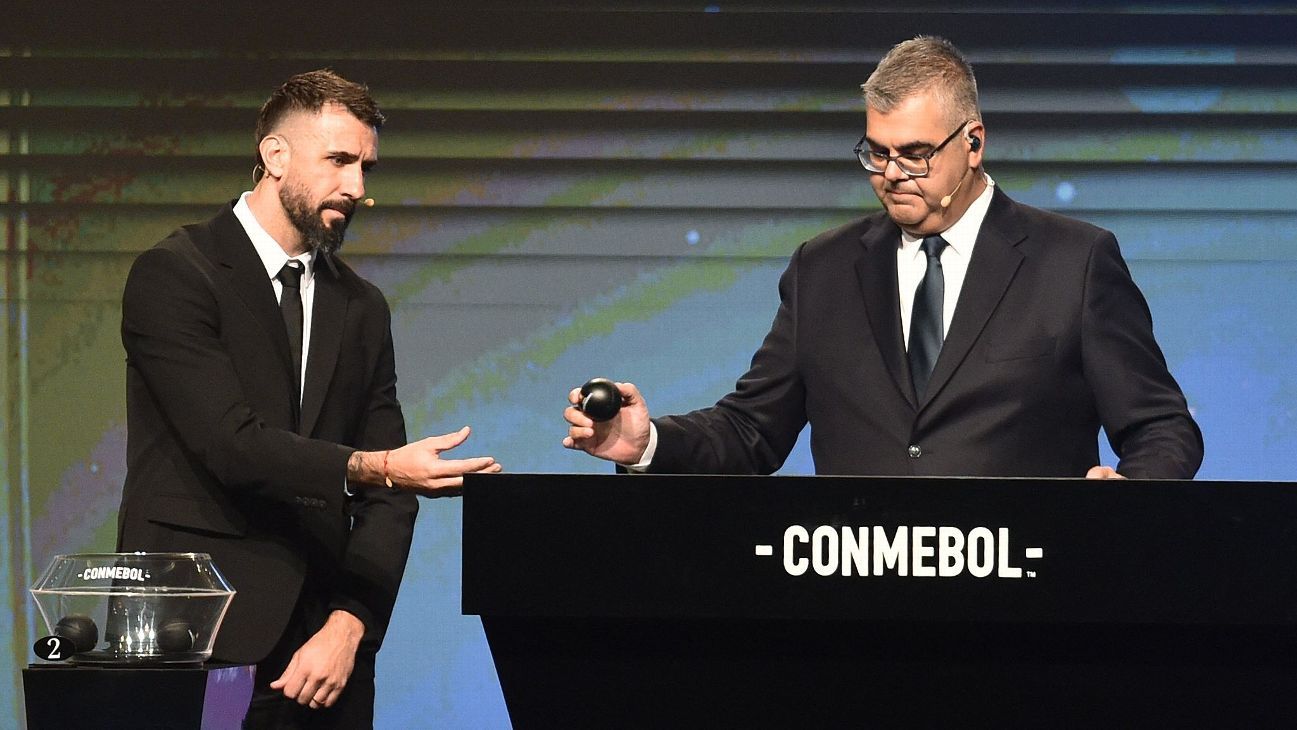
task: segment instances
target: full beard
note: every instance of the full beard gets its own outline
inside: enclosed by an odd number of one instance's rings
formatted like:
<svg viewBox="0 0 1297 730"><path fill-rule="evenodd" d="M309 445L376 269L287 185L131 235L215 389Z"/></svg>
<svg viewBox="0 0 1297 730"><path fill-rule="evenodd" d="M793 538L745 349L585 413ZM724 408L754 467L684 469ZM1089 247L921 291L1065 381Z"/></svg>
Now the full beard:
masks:
<svg viewBox="0 0 1297 730"><path fill-rule="evenodd" d="M345 198L323 201L317 206L312 206L305 192L293 186L286 186L280 189L279 196L281 204L290 222L298 231L305 246L312 251L330 254L337 251L341 248L347 227L354 212L355 202ZM328 208L342 213L344 218L331 225L325 224L322 214Z"/></svg>

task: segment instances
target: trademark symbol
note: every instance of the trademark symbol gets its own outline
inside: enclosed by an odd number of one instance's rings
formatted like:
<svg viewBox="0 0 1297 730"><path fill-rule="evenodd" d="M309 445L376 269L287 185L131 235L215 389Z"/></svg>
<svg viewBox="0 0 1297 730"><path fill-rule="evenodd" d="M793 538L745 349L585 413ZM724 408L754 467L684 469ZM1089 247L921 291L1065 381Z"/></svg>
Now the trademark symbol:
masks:
<svg viewBox="0 0 1297 730"><path fill-rule="evenodd" d="M1037 575L1036 571L1028 570L1025 573L1026 577L1030 578L1034 578L1038 576Z"/></svg>

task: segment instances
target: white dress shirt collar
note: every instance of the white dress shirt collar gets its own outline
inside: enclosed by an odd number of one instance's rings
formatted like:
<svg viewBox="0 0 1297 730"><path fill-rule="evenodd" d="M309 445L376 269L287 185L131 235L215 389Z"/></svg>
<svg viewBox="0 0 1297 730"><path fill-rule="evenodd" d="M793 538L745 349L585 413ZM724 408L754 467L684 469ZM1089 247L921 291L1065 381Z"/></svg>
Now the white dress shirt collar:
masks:
<svg viewBox="0 0 1297 730"><path fill-rule="evenodd" d="M312 279L314 252L310 251L293 257L289 257L284 250L256 219L247 202L250 192L244 192L232 210L247 234L266 269L267 277L274 280L289 258L297 259L305 266L301 285L304 289Z"/></svg>
<svg viewBox="0 0 1297 730"><path fill-rule="evenodd" d="M973 201L960 219L940 234L950 247L962 258L966 260L970 257L994 193L995 182L989 175L984 173L986 186L982 193ZM916 237L902 230L901 247L910 257L920 256L922 237Z"/></svg>

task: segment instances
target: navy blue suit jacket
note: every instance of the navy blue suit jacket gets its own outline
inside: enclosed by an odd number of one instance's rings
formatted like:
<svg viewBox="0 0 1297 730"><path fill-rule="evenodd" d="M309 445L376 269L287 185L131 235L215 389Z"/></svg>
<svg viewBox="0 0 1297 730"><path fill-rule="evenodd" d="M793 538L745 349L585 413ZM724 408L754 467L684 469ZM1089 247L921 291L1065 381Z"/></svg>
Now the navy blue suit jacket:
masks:
<svg viewBox="0 0 1297 730"><path fill-rule="evenodd" d="M772 327L734 391L712 407L686 414L655 419L660 441L650 471L762 474L778 470L808 421L816 473L854 475L1081 476L1099 461L1097 434L1102 425L1119 459L1118 471L1131 478L1191 478L1202 463L1202 436L1153 336L1150 311L1121 257L1115 237L1104 229L1015 202L997 188L980 231L950 326L924 399L915 401L902 337L895 253L900 229L882 211L820 235L798 248L780 282L781 302Z"/></svg>

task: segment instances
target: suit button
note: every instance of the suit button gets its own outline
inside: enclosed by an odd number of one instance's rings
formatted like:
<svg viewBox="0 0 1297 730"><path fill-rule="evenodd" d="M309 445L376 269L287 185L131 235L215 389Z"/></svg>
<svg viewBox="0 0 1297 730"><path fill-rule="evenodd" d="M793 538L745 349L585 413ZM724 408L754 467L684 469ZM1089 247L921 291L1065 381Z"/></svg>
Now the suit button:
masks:
<svg viewBox="0 0 1297 730"><path fill-rule="evenodd" d="M920 446L916 445L910 445L907 450L908 457L916 459L922 457L922 450Z"/></svg>

